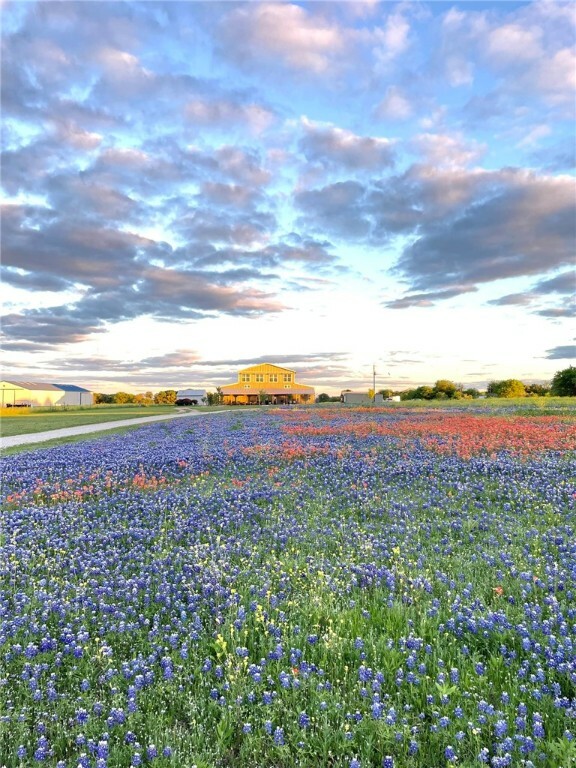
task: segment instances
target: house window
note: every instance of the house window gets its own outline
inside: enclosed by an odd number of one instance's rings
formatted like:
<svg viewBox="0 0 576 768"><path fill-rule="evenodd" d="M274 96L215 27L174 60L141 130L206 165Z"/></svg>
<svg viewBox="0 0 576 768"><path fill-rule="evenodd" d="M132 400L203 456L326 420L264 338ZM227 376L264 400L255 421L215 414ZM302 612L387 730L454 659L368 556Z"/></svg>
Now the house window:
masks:
<svg viewBox="0 0 576 768"><path fill-rule="evenodd" d="M284 387L286 389L291 389L291 388L290 384L285 384Z"/></svg>
<svg viewBox="0 0 576 768"><path fill-rule="evenodd" d="M262 374L256 374L256 382L264 382L264 375Z"/></svg>
<svg viewBox="0 0 576 768"><path fill-rule="evenodd" d="M248 382L250 381L250 377L249 374L241 374L241 381L244 382Z"/></svg>
<svg viewBox="0 0 576 768"><path fill-rule="evenodd" d="M244 387L244 389L250 389L250 385L249 384L245 384Z"/></svg>
<svg viewBox="0 0 576 768"><path fill-rule="evenodd" d="M276 374L270 374L269 377L270 382L277 382L278 380L278 375Z"/></svg>
<svg viewBox="0 0 576 768"><path fill-rule="evenodd" d="M284 382L291 382L292 380L292 374L284 374L283 377Z"/></svg>

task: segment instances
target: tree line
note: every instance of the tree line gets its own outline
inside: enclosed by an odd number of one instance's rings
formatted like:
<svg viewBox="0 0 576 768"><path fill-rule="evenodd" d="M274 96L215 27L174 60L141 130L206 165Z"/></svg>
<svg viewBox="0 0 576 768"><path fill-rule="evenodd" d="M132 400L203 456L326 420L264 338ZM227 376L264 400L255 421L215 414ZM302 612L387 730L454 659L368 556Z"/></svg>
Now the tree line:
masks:
<svg viewBox="0 0 576 768"><path fill-rule="evenodd" d="M570 367L557 372L549 384L527 384L517 379L508 379L489 382L485 393L485 397L513 398L543 396L576 396L576 367ZM467 388L448 380L439 380L433 387L423 386L397 393L402 400L421 399L473 399L483 396L477 388ZM386 397L391 396L388 390L382 390Z"/></svg>
<svg viewBox="0 0 576 768"><path fill-rule="evenodd" d="M484 396L491 397L509 398L543 396L576 396L576 367L571 366L556 373L549 384L526 384L516 378L489 382ZM387 398L400 395L401 400L475 399L483 395L477 388L468 388L448 380L439 380L432 386L420 386L416 388L400 391L389 389L381 389L377 392ZM172 405L176 403L176 390L169 389L155 393L133 394L125 392L118 392L114 394L94 393L94 404L134 404L146 406L165 404ZM218 405L222 403L222 392L219 387L215 393L207 392L207 405ZM322 393L316 398L317 402L340 402L340 396L332 396Z"/></svg>
<svg viewBox="0 0 576 768"><path fill-rule="evenodd" d="M475 399L483 396L490 397L509 398L547 396L576 396L576 367L571 366L566 369L557 372L549 384L526 384L516 379L508 379L497 381L490 381L484 394L476 388L466 388L462 385L448 380L439 380L432 386L423 385L412 389L403 390L383 389L377 390L378 394L382 394L384 399L399 395L401 400L432 400L455 399ZM317 402L338 402L341 397L333 397L323 393L317 397ZM368 395L373 396L373 390L368 390Z"/></svg>

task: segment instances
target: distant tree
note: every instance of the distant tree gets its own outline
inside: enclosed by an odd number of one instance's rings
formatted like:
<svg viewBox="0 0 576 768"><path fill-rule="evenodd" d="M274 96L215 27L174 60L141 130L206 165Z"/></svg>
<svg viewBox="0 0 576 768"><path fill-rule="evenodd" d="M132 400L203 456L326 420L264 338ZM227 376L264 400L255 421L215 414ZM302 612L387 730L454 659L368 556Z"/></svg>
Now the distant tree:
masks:
<svg viewBox="0 0 576 768"><path fill-rule="evenodd" d="M149 406L153 404L153 396L151 392L147 392L143 394L136 394L134 397L134 403L143 406Z"/></svg>
<svg viewBox="0 0 576 768"><path fill-rule="evenodd" d="M436 393L434 389L429 386L423 385L413 390L413 395L411 399L421 399L430 400L434 398Z"/></svg>
<svg viewBox="0 0 576 768"><path fill-rule="evenodd" d="M545 385L539 384L529 384L525 386L526 394L529 396L547 396L550 392L550 387Z"/></svg>
<svg viewBox="0 0 576 768"><path fill-rule="evenodd" d="M328 394L324 393L322 393L317 397L316 401L317 403L321 403L330 402L330 398Z"/></svg>
<svg viewBox="0 0 576 768"><path fill-rule="evenodd" d="M171 405L175 404L177 394L175 390L166 390L157 392L154 396L154 404L164 404Z"/></svg>
<svg viewBox="0 0 576 768"><path fill-rule="evenodd" d="M454 382L447 380L438 380L435 384L433 390L434 394L433 397L439 399L454 398L455 394L458 390L457 386Z"/></svg>
<svg viewBox="0 0 576 768"><path fill-rule="evenodd" d="M556 396L576 396L576 367L571 366L567 368L557 372L552 379L550 393Z"/></svg>
<svg viewBox="0 0 576 768"><path fill-rule="evenodd" d="M395 392L391 389L380 389L382 390L378 390L378 394L382 394L383 398L385 399L393 396Z"/></svg>
<svg viewBox="0 0 576 768"><path fill-rule="evenodd" d="M474 388L469 388L462 390L465 399L476 399L480 397L480 393L478 389Z"/></svg>
<svg viewBox="0 0 576 768"><path fill-rule="evenodd" d="M135 396L132 394L124 392L117 392L114 396L114 402L117 404L126 404L134 402Z"/></svg>
<svg viewBox="0 0 576 768"><path fill-rule="evenodd" d="M509 380L493 381L488 384L487 391L487 395L490 397L511 398L522 397L526 396L526 390L524 385L521 381L514 379L507 379Z"/></svg>
<svg viewBox="0 0 576 768"><path fill-rule="evenodd" d="M261 389L258 393L258 398L259 404L263 404L267 401L268 397L268 396L265 390Z"/></svg>
<svg viewBox="0 0 576 768"><path fill-rule="evenodd" d="M421 386L414 389L406 390L400 393L401 400L424 399L428 400L433 398L434 392L432 388L428 386Z"/></svg>
<svg viewBox="0 0 576 768"><path fill-rule="evenodd" d="M94 393L94 404L112 404L115 402L114 395L110 394L98 393Z"/></svg>

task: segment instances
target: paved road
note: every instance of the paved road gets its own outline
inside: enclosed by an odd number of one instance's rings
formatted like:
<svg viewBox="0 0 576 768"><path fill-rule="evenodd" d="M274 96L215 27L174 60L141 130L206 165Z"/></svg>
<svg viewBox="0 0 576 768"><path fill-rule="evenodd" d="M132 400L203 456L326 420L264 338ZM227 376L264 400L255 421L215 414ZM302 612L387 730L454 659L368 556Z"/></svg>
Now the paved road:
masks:
<svg viewBox="0 0 576 768"><path fill-rule="evenodd" d="M21 445L33 444L64 437L103 431L125 426L186 417L202 415L211 415L228 411L199 411L187 410L169 414L106 422L52 430L8 437L0 437L0 449Z"/></svg>

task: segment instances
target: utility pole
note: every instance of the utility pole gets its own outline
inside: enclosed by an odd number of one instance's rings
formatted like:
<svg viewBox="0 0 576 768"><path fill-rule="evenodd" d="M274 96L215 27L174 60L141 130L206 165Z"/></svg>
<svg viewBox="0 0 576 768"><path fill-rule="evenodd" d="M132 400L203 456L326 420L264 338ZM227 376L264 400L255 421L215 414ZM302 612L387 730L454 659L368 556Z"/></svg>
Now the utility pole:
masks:
<svg viewBox="0 0 576 768"><path fill-rule="evenodd" d="M375 387L375 379L376 377L375 364L373 364L373 395L372 402L375 403L375 396L376 392Z"/></svg>

